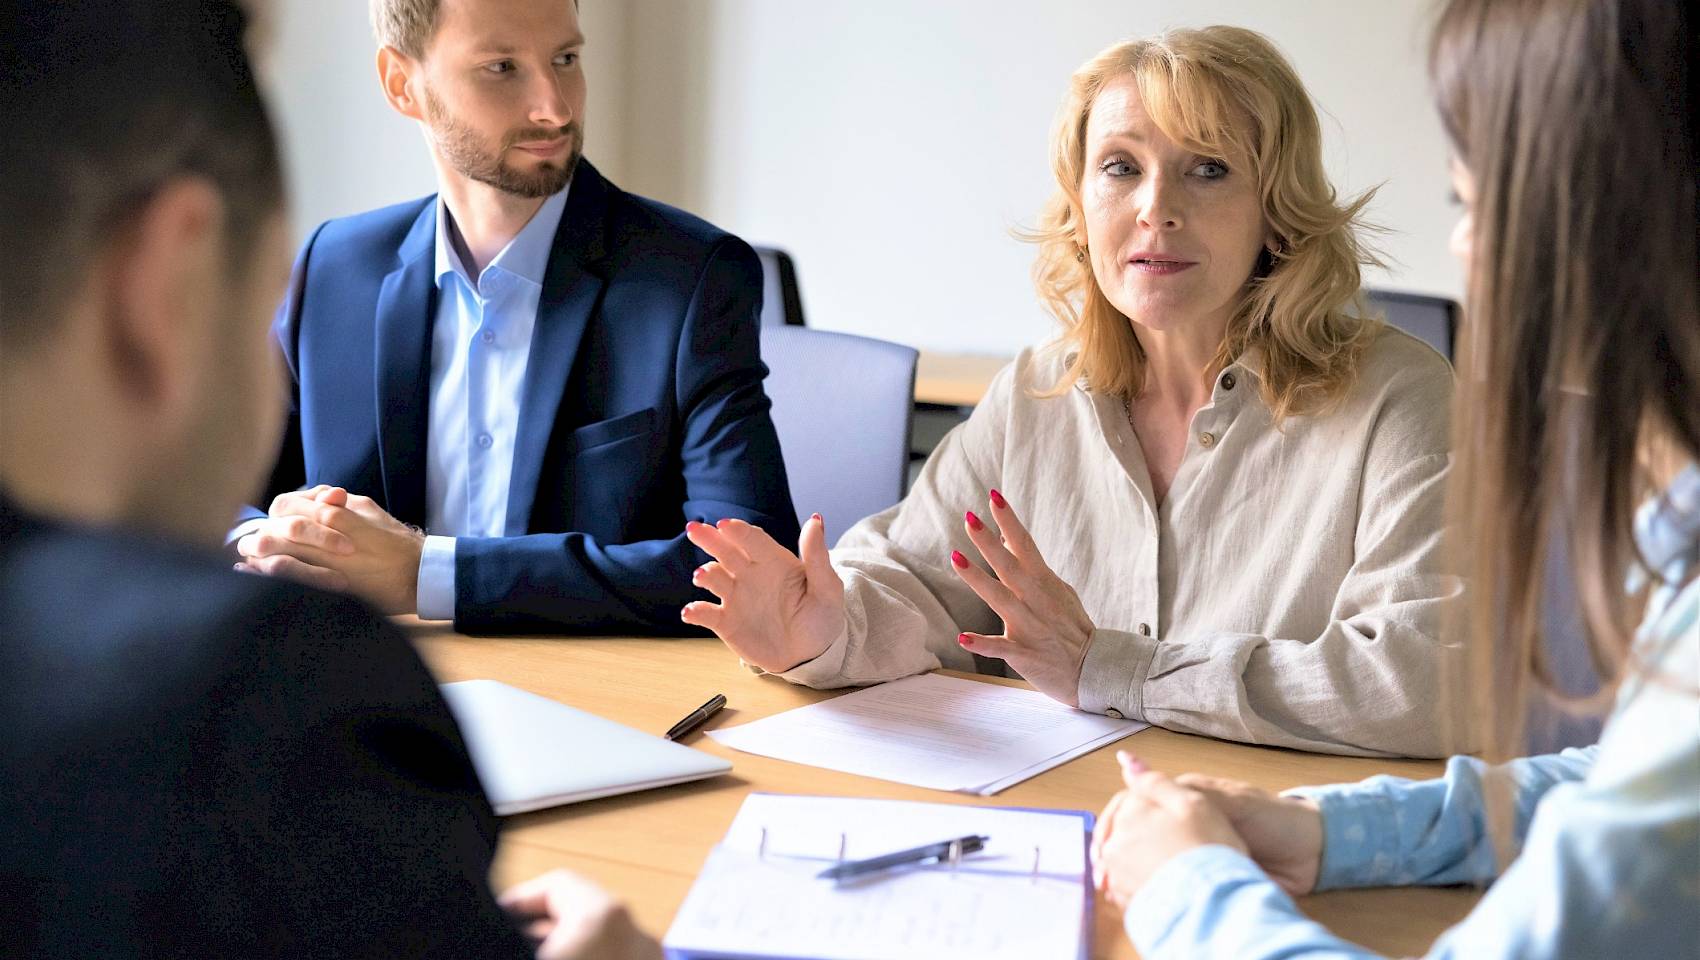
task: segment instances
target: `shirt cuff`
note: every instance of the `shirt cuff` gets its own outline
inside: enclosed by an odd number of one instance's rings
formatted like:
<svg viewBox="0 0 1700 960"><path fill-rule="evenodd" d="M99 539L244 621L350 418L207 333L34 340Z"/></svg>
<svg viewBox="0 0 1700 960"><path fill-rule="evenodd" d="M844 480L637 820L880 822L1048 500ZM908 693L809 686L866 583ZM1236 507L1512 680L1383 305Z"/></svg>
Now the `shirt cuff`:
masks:
<svg viewBox="0 0 1700 960"><path fill-rule="evenodd" d="M1157 642L1154 638L1127 631L1100 629L1094 631L1082 665L1077 694L1079 709L1091 713L1113 715L1144 722L1143 687L1151 666Z"/></svg>
<svg viewBox="0 0 1700 960"><path fill-rule="evenodd" d="M827 648L815 657L805 661L789 670L775 674L788 682L817 688L841 683L844 665L847 658L849 643L849 618L847 610L846 626ZM764 674L769 672L750 664L745 664L753 670Z"/></svg>
<svg viewBox="0 0 1700 960"><path fill-rule="evenodd" d="M1216 936L1229 931L1218 928L1240 926L1263 919L1247 909L1273 908L1283 922L1299 916L1295 903L1248 856L1226 845L1210 844L1183 851L1158 867L1128 904L1123 919L1123 928L1142 958L1151 959L1238 954L1220 952L1223 944L1212 942ZM1250 887L1255 903L1246 903L1242 896ZM1243 939L1241 930L1229 934L1234 940Z"/></svg>
<svg viewBox="0 0 1700 960"><path fill-rule="evenodd" d="M455 615L455 537L427 536L421 553L417 584L417 614L421 620L453 620Z"/></svg>
<svg viewBox="0 0 1700 960"><path fill-rule="evenodd" d="M233 547L241 538L258 530L267 518L259 517L242 522L230 530L225 540L225 545Z"/></svg>
<svg viewBox="0 0 1700 960"><path fill-rule="evenodd" d="M1309 798L1318 804L1324 830L1323 849L1315 890L1409 884L1410 878L1397 876L1402 862L1399 802L1374 778L1367 783L1291 789L1282 795Z"/></svg>

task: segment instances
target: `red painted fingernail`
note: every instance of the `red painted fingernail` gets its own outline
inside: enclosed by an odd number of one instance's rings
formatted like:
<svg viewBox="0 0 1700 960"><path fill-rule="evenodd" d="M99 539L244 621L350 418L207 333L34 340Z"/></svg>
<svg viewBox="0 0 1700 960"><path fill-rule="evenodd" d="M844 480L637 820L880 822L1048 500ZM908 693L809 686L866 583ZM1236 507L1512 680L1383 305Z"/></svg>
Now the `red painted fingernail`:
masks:
<svg viewBox="0 0 1700 960"><path fill-rule="evenodd" d="M995 489L989 490L989 497L995 508L1006 509L1008 505L999 491Z"/></svg>
<svg viewBox="0 0 1700 960"><path fill-rule="evenodd" d="M971 529L977 531L983 529L983 522L971 511L966 511L965 516L966 522Z"/></svg>
<svg viewBox="0 0 1700 960"><path fill-rule="evenodd" d="M960 633L958 639L959 645L966 647L970 645L970 639L969 635L965 633Z"/></svg>
<svg viewBox="0 0 1700 960"><path fill-rule="evenodd" d="M811 514L814 521L824 523L822 515L818 513Z"/></svg>
<svg viewBox="0 0 1700 960"><path fill-rule="evenodd" d="M965 556L959 551L952 550L951 559L954 565L960 569L968 569L969 563Z"/></svg>

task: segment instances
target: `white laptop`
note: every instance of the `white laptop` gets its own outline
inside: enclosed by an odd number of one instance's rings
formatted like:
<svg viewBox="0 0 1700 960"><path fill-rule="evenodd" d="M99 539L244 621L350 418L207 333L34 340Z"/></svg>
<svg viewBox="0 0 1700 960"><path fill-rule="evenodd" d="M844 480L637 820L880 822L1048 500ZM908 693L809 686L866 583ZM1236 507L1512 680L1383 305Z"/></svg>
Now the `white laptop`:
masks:
<svg viewBox="0 0 1700 960"><path fill-rule="evenodd" d="M731 762L626 726L494 680L470 680L441 685L442 693L463 734L476 770L495 812L503 816L596 798L698 780L730 772Z"/></svg>

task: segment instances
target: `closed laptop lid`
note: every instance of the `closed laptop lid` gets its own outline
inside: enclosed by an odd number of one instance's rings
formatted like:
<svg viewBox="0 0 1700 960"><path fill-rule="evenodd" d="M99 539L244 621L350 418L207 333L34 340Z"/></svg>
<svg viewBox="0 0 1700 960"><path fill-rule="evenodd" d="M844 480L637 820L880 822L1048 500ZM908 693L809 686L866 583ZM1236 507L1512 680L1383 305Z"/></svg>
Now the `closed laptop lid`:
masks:
<svg viewBox="0 0 1700 960"><path fill-rule="evenodd" d="M441 685L442 693L462 732L476 770L495 812L506 815L710 777L731 771L731 762L494 680L470 680Z"/></svg>

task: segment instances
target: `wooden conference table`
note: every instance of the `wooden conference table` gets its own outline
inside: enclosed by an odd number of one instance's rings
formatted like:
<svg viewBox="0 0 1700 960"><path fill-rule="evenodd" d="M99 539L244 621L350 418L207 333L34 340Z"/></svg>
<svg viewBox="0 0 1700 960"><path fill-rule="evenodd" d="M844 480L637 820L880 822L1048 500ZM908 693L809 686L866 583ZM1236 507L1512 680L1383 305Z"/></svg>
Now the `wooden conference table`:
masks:
<svg viewBox="0 0 1700 960"><path fill-rule="evenodd" d="M731 759L735 769L720 778L515 816L506 821L492 881L500 889L556 867L567 867L602 884L629 903L638 924L658 937L665 933L708 853L723 835L746 795L753 790L974 804L1100 810L1120 782L1112 749L1101 749L989 798L945 793L744 754L722 747L699 731L684 738L687 745ZM715 693L725 693L730 704L707 727L729 726L828 698L836 693L806 689L747 671L716 639L541 638L473 638L408 619L420 655L442 682L480 678L500 680L658 735ZM1439 763L1329 757L1227 743L1152 728L1121 742L1154 768L1172 774L1195 771L1242 779L1273 790L1309 783L1355 780L1381 772L1425 778L1440 773ZM1422 954L1438 934L1466 914L1479 894L1455 889L1337 891L1305 898L1300 905L1312 917L1347 938L1391 955ZM1137 955L1119 927L1119 912L1103 900L1097 906L1094 958L1130 958Z"/></svg>

